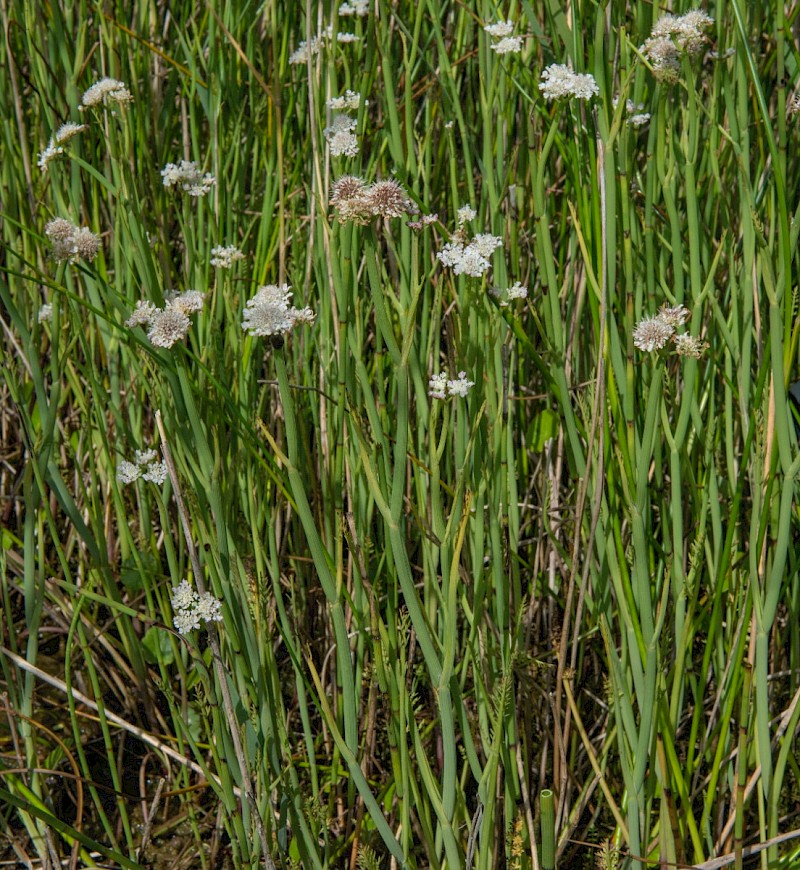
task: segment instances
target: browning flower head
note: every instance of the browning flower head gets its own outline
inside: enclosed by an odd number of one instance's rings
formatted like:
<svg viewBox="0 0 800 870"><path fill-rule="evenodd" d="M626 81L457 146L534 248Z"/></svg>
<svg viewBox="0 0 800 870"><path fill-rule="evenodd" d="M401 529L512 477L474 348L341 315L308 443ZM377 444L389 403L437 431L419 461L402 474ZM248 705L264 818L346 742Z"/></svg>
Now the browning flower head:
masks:
<svg viewBox="0 0 800 870"><path fill-rule="evenodd" d="M55 218L45 226L45 233L51 242L55 259L59 261L67 261L73 263L80 259L91 261L95 258L101 247L101 239L87 228L78 227L61 218Z"/></svg>
<svg viewBox="0 0 800 870"><path fill-rule="evenodd" d="M673 336L673 342L677 353L681 356L687 357L695 359L699 359L709 345L698 338L685 333L677 335Z"/></svg>
<svg viewBox="0 0 800 870"><path fill-rule="evenodd" d="M333 184L331 194L331 203L335 205L341 202L358 198L363 197L367 188L366 182L360 177L349 175L344 175Z"/></svg>
<svg viewBox="0 0 800 870"><path fill-rule="evenodd" d="M73 258L81 258L91 262L95 258L101 247L101 239L93 233L87 227L82 227L77 229L73 236L72 242L74 251Z"/></svg>
<svg viewBox="0 0 800 870"><path fill-rule="evenodd" d="M337 220L342 223L350 221L360 224L367 224L373 215L367 195L368 188L364 180L356 176L346 175L336 181L332 186L330 201L336 212Z"/></svg>
<svg viewBox="0 0 800 870"><path fill-rule="evenodd" d="M52 243L69 240L74 232L77 228L64 218L53 218L45 227L45 233Z"/></svg>
<svg viewBox="0 0 800 870"><path fill-rule="evenodd" d="M388 218L399 217L413 210L413 204L403 187L393 180L380 181L368 186L363 179L353 176L344 176L332 185L331 204L335 207L337 220L341 222L351 221L361 224L368 223L372 217L380 216Z"/></svg>
<svg viewBox="0 0 800 870"><path fill-rule="evenodd" d="M368 188L367 199L374 215L378 215L389 218L402 216L412 210L412 203L402 186L392 179L375 183Z"/></svg>
<svg viewBox="0 0 800 870"><path fill-rule="evenodd" d="M658 315L662 320L674 328L685 324L689 317L690 313L684 305L679 305L672 307L665 304L659 310Z"/></svg>

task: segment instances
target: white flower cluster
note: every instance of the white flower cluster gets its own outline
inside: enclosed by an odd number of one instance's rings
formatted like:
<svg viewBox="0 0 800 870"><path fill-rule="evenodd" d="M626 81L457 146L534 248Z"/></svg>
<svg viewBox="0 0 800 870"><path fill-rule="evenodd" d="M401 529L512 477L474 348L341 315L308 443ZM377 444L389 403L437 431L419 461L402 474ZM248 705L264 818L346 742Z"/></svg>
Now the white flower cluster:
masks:
<svg viewBox="0 0 800 870"><path fill-rule="evenodd" d="M59 127L51 137L47 146L39 155L37 166L43 171L47 171L47 166L49 162L58 156L64 153L64 144L76 135L87 128L87 125L68 122Z"/></svg>
<svg viewBox="0 0 800 870"><path fill-rule="evenodd" d="M428 393L429 397L443 400L449 397L466 397L471 387L474 386L474 382L467 380L466 371L459 372L457 379L452 380L448 378L447 370L444 370L438 374L430 377L429 384L429 389Z"/></svg>
<svg viewBox="0 0 800 870"><path fill-rule="evenodd" d="M315 37L309 42L305 41L301 41L298 45L297 49L291 54L288 61L290 65L305 64L312 57L319 53L323 43L323 38L319 37Z"/></svg>
<svg viewBox="0 0 800 870"><path fill-rule="evenodd" d="M489 259L496 248L502 247L503 243L501 238L488 234L477 234L470 242L466 243L457 239L446 244L436 256L445 267L453 269L454 274L459 275L463 274L473 277L481 277L491 266Z"/></svg>
<svg viewBox="0 0 800 870"><path fill-rule="evenodd" d="M234 263L245 258L245 255L235 246L216 246L211 251L211 256L210 265L218 268L229 269L233 267Z"/></svg>
<svg viewBox="0 0 800 870"><path fill-rule="evenodd" d="M645 107L643 103L635 104L632 100L628 99L625 104L625 109L628 116L627 121L627 125L637 128L641 127L648 123L651 117L650 113L643 112ZM616 110L619 103L619 96L615 96L612 100L612 107Z"/></svg>
<svg viewBox="0 0 800 870"><path fill-rule="evenodd" d="M133 463L122 459L117 466L116 477L117 481L124 485L134 482L140 478L158 485L162 485L168 475L166 463L157 461L157 452L152 449L144 451L135 451Z"/></svg>
<svg viewBox="0 0 800 870"><path fill-rule="evenodd" d="M323 133L329 145L331 155L353 157L357 155L359 151L358 139L353 132L357 124L356 120L345 114L335 114L330 126L325 128Z"/></svg>
<svg viewBox="0 0 800 870"><path fill-rule="evenodd" d="M672 339L678 355L691 357L696 359L700 357L707 346L697 338L684 333L676 334L677 328L685 324L689 316L689 311L682 305L671 307L664 304L655 316L643 318L636 326L633 333L634 346L646 353L661 349Z"/></svg>
<svg viewBox="0 0 800 870"><path fill-rule="evenodd" d="M78 227L61 218L55 218L46 224L45 233L53 246L53 255L57 261L67 261L73 263L80 259L91 261L95 258L101 247L101 239L85 227Z"/></svg>
<svg viewBox="0 0 800 870"><path fill-rule="evenodd" d="M490 49L499 55L502 55L521 52L523 40L523 36L513 36L514 23L510 21L501 20L493 24L484 25L484 31L488 33L492 40Z"/></svg>
<svg viewBox="0 0 800 870"><path fill-rule="evenodd" d="M369 0L349 0L349 2L345 2L340 5L338 9L338 14L340 17L355 16L363 17L369 15Z"/></svg>
<svg viewBox="0 0 800 870"><path fill-rule="evenodd" d="M194 197L205 196L216 182L215 177L209 173L204 174L195 161L182 160L179 164L168 163L161 171L164 187L175 187Z"/></svg>
<svg viewBox="0 0 800 870"><path fill-rule="evenodd" d="M471 206L467 204L458 209L457 216L458 226L462 227L477 216L477 212Z"/></svg>
<svg viewBox="0 0 800 870"><path fill-rule="evenodd" d="M52 319L53 313L53 307L52 303L46 303L41 306L37 315L37 322L40 324L44 322L48 322Z"/></svg>
<svg viewBox="0 0 800 870"><path fill-rule="evenodd" d="M187 635L190 631L200 628L201 623L207 623L222 621L221 601L208 592L199 595L187 580L183 580L178 586L173 588L171 601L174 613L173 618L173 624L180 635Z"/></svg>
<svg viewBox="0 0 800 870"><path fill-rule="evenodd" d="M677 81L680 71L680 55L682 51L692 55L698 53L707 40L705 32L713 23L713 18L699 10L693 10L681 16L666 14L660 17L653 27L651 35L639 49L650 62L653 72L657 79L669 82Z"/></svg>
<svg viewBox="0 0 800 870"><path fill-rule="evenodd" d="M544 98L548 101L565 97L574 97L580 100L588 100L595 96L599 95L599 89L594 78L591 74L578 74L566 65L560 64L552 64L542 72L539 88Z"/></svg>
<svg viewBox="0 0 800 870"><path fill-rule="evenodd" d="M650 113L644 112L644 104L635 104L630 100L626 100L626 108L629 115L627 121L628 125L637 128L641 127L648 123L651 117Z"/></svg>
<svg viewBox="0 0 800 870"><path fill-rule="evenodd" d="M267 285L260 288L254 297L247 301L241 327L253 336L268 336L289 333L297 324L313 322L315 316L310 308L298 309L290 305L291 291L289 285Z"/></svg>
<svg viewBox="0 0 800 870"><path fill-rule="evenodd" d="M331 98L327 101L326 105L331 109L335 111L357 111L361 105L361 94L348 89L343 96ZM368 100L364 100L364 106L369 104Z"/></svg>
<svg viewBox="0 0 800 870"><path fill-rule="evenodd" d="M491 295L498 299L498 303L500 307L507 307L511 301L528 298L528 288L519 282L515 282L511 287L506 289L494 288L490 291Z"/></svg>
<svg viewBox="0 0 800 870"><path fill-rule="evenodd" d="M309 41L301 41L296 50L289 56L289 64L295 65L300 64L306 64L309 59L319 54L323 47L329 42L333 40L333 29L332 25L328 25L326 29ZM340 43L351 43L360 41L360 37L355 34L341 31L336 33L336 41Z"/></svg>
<svg viewBox="0 0 800 870"><path fill-rule="evenodd" d="M189 314L202 309L205 297L203 293L193 290L188 290L181 293L173 291L168 294L165 306L162 310L149 302L141 300L137 302L133 313L125 322L125 326L132 328L138 326L148 325L147 337L154 346L169 348L185 338L191 325Z"/></svg>
<svg viewBox="0 0 800 870"><path fill-rule="evenodd" d="M108 78L102 78L91 86L82 96L80 110L99 105L106 106L110 103L125 104L133 100L131 93L123 82Z"/></svg>

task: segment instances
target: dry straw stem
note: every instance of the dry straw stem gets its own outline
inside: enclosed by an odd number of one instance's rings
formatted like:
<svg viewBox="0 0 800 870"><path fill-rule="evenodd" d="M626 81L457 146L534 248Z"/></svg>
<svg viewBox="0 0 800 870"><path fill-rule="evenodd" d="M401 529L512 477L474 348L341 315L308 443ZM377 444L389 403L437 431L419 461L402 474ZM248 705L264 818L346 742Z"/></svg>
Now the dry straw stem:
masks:
<svg viewBox="0 0 800 870"><path fill-rule="evenodd" d="M574 700L571 687L571 679L565 678L562 683L568 702L571 711L588 757L595 772L599 779L599 783L611 811L624 839L627 841L629 837L627 826L609 788L608 784L597 759Z"/></svg>

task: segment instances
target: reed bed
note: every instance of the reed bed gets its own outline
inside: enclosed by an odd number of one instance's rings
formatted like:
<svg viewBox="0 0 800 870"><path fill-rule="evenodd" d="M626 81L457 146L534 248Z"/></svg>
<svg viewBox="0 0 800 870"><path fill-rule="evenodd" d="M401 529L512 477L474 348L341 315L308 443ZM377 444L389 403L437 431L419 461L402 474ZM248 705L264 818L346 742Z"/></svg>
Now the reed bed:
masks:
<svg viewBox="0 0 800 870"><path fill-rule="evenodd" d="M800 577L798 573L797 320L799 4L718 0L701 10L648 2L455 2L118 2L2 0L0 208L2 586L1 855L26 867L505 868L798 867L800 779L796 738L800 713Z"/></svg>

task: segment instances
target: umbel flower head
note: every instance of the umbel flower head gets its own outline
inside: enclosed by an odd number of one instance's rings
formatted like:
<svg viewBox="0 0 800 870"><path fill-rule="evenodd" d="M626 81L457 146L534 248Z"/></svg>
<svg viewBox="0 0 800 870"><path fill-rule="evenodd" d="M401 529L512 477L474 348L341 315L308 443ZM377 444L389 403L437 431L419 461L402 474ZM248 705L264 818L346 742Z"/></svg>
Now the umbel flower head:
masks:
<svg viewBox="0 0 800 870"><path fill-rule="evenodd" d="M245 255L235 246L216 246L211 251L211 257L210 264L215 267L220 268L229 269L233 267L234 263L245 258Z"/></svg>
<svg viewBox="0 0 800 870"><path fill-rule="evenodd" d="M360 108L361 102L361 94L348 89L343 96L331 98L327 102L327 106L335 111L346 111L351 110L356 111ZM369 104L367 100L363 100L365 106Z"/></svg>
<svg viewBox="0 0 800 870"><path fill-rule="evenodd" d="M59 261L67 261L73 263L80 259L91 261L95 258L101 247L101 239L87 228L80 228L61 218L55 218L46 224L45 233L50 241L55 259Z"/></svg>
<svg viewBox="0 0 800 870"><path fill-rule="evenodd" d="M496 23L484 25L483 29L493 38L501 39L509 36L513 33L514 25L512 21L506 21L501 19Z"/></svg>
<svg viewBox="0 0 800 870"><path fill-rule="evenodd" d="M288 63L294 65L307 63L308 59L315 56L319 53L324 41L324 37L315 37L309 42L305 41L301 41L298 45L297 49L290 55Z"/></svg>
<svg viewBox="0 0 800 870"><path fill-rule="evenodd" d="M633 334L634 346L643 351L650 352L663 348L674 333L674 327L658 315L644 318L636 325Z"/></svg>
<svg viewBox="0 0 800 870"><path fill-rule="evenodd" d="M539 87L544 99L548 101L565 97L574 97L580 100L588 100L595 96L599 95L599 89L594 78L591 74L580 74L576 73L566 65L558 64L552 64L542 72Z"/></svg>
<svg viewBox="0 0 800 870"><path fill-rule="evenodd" d="M496 248L503 246L502 238L488 234L477 234L469 243L465 242L463 234L459 233L454 236L454 240L445 244L442 250L437 253L437 259L447 268L452 268L455 275L463 274L473 277L481 277L491 266L489 259Z"/></svg>
<svg viewBox="0 0 800 870"><path fill-rule="evenodd" d="M335 210L337 220L343 223L349 221L365 225L373 218L379 216L391 219L413 211L413 204L403 187L394 180L379 181L369 185L359 177L346 175L337 180L332 187L330 201Z"/></svg>
<svg viewBox="0 0 800 870"><path fill-rule="evenodd" d="M513 54L521 53L522 49L523 37L518 35L516 36L507 36L492 43L490 47L497 55Z"/></svg>
<svg viewBox="0 0 800 870"><path fill-rule="evenodd" d="M684 333L676 334L676 330L684 325L688 319L690 312L682 305L673 306L663 305L655 316L643 318L636 326L633 333L634 346L643 351L650 352L662 349L670 340L674 343L676 352L680 355L697 359L701 356L707 345L699 339Z"/></svg>
<svg viewBox="0 0 800 870"><path fill-rule="evenodd" d="M412 210L412 203L402 186L393 180L385 180L373 183L367 190L366 197L373 214L387 218L397 218Z"/></svg>
<svg viewBox="0 0 800 870"><path fill-rule="evenodd" d="M147 337L154 346L161 347L168 349L185 338L191 325L191 321L185 311L177 305L167 303L163 309L156 309L150 319Z"/></svg>
<svg viewBox="0 0 800 870"><path fill-rule="evenodd" d="M133 98L125 83L109 78L102 78L91 86L82 96L80 110L100 105L107 106L111 103L122 105L132 102Z"/></svg>
<svg viewBox="0 0 800 870"><path fill-rule="evenodd" d="M141 300L137 302L134 310L131 315L125 322L125 326L131 328L148 325L147 337L154 346L169 348L185 338L191 325L189 314L201 310L206 296L198 291L188 290L181 293L172 290L168 295L165 307L161 309L149 302Z"/></svg>
<svg viewBox="0 0 800 870"><path fill-rule="evenodd" d="M697 54L708 40L704 31L713 24L713 19L701 10L693 10L681 16L666 14L659 18L651 31L651 35L639 49L648 60L657 79L667 82L675 82L680 76L680 53Z"/></svg>
<svg viewBox="0 0 800 870"><path fill-rule="evenodd" d="M135 481L140 478L160 486L166 479L168 474L166 463L157 460L158 454L154 449L142 451L135 451L133 463L124 459L117 464L116 480L122 484L126 485Z"/></svg>
<svg viewBox="0 0 800 870"><path fill-rule="evenodd" d="M255 296L246 302L246 309L243 316L242 328L253 336L269 336L287 334L299 323L312 323L315 316L310 308L298 309L290 305L291 291L289 285L268 285L260 287Z"/></svg>
<svg viewBox="0 0 800 870"><path fill-rule="evenodd" d="M183 580L178 586L173 588L171 601L174 613L173 618L173 625L180 634L184 635L200 627L201 622L206 624L222 621L221 601L208 592L199 595L187 580Z"/></svg>
<svg viewBox="0 0 800 870"><path fill-rule="evenodd" d="M331 155L353 157L359 153L359 144L356 135L352 132L356 126L356 120L345 114L335 114L330 126L325 128L323 133L329 145Z"/></svg>
<svg viewBox="0 0 800 870"><path fill-rule="evenodd" d="M51 137L45 150L40 153L37 165L43 171L47 171L47 166L50 161L64 153L64 145L77 134L86 129L87 125L68 122L59 127Z"/></svg>
<svg viewBox="0 0 800 870"><path fill-rule="evenodd" d="M216 182L215 177L209 173L202 173L195 161L187 161L183 160L178 164L169 163L161 171L164 187L170 188L174 187L194 197L205 196Z"/></svg>
<svg viewBox="0 0 800 870"><path fill-rule="evenodd" d="M492 288L489 292L490 295L497 299L499 307L508 307L511 302L522 299L528 299L528 288L519 282L515 282L512 286L506 289L498 288Z"/></svg>
<svg viewBox="0 0 800 870"><path fill-rule="evenodd" d="M468 380L465 371L461 371L456 379L448 379L447 369L443 369L439 374L431 376L429 383L429 390L428 394L432 398L443 400L449 397L466 397L471 387L474 386L474 382Z"/></svg>
<svg viewBox="0 0 800 870"><path fill-rule="evenodd" d="M338 11L339 17L354 16L363 17L369 15L369 0L350 0L350 2L345 2L340 5Z"/></svg>
<svg viewBox="0 0 800 870"><path fill-rule="evenodd" d="M488 33L492 40L490 45L490 49L499 55L518 53L522 50L523 36L513 36L514 23L510 21L501 20L495 23L484 25L484 31Z"/></svg>

